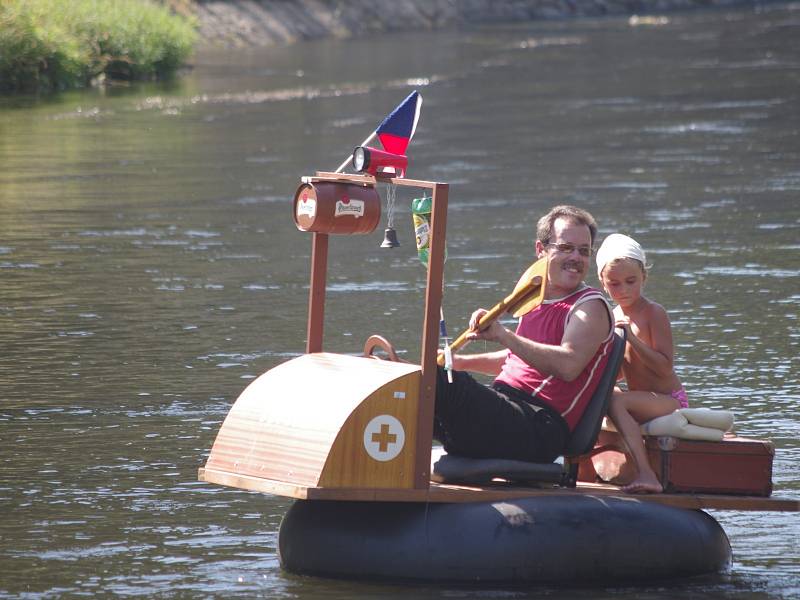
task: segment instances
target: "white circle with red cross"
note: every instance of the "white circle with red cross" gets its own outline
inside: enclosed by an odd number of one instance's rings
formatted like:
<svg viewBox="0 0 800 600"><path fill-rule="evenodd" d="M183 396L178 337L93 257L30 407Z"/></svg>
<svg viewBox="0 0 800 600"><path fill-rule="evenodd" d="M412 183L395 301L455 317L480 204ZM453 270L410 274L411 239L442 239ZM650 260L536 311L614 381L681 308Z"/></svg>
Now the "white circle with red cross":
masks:
<svg viewBox="0 0 800 600"><path fill-rule="evenodd" d="M367 425L364 431L364 447L370 457L381 462L389 461L398 456L404 447L405 435L402 423L396 417L386 414L375 416Z"/></svg>

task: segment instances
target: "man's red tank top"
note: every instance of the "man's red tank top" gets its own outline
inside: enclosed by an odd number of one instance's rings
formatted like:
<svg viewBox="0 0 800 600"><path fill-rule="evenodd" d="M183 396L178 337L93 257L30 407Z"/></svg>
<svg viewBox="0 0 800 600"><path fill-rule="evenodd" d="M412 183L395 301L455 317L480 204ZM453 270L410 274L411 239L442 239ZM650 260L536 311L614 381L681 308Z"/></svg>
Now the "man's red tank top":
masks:
<svg viewBox="0 0 800 600"><path fill-rule="evenodd" d="M610 306L600 291L589 287L583 287L567 297L546 301L521 318L516 333L521 336L543 344L560 345L567 324L575 309L585 302L595 299L601 299L608 310L609 318L609 332L606 338L580 375L573 381L565 381L552 375L546 376L510 351L497 379L495 380L535 396L560 414L566 421L571 432L582 415L603 374L612 347L613 317Z"/></svg>

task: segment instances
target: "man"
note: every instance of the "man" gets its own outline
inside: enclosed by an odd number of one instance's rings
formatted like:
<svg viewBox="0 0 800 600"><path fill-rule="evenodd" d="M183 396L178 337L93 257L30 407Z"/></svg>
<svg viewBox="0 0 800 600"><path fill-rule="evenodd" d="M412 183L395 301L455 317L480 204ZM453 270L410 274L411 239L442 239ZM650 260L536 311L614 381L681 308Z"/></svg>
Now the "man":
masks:
<svg viewBox="0 0 800 600"><path fill-rule="evenodd" d="M570 206L556 206L538 222L535 249L538 258L549 257L548 276L542 304L522 317L514 333L496 321L482 332L476 330L477 322L486 311L480 308L471 315L469 340L492 340L505 348L499 351L473 355L453 356L453 383L449 384L443 369L438 370L434 426L434 435L449 453L473 457L514 459L535 462L551 462L562 453L570 434L582 415L602 375L612 346L613 320L610 307L601 292L587 286L583 281L588 271L597 228L593 217L586 211ZM497 376L491 388L479 383L464 371L472 371Z"/></svg>

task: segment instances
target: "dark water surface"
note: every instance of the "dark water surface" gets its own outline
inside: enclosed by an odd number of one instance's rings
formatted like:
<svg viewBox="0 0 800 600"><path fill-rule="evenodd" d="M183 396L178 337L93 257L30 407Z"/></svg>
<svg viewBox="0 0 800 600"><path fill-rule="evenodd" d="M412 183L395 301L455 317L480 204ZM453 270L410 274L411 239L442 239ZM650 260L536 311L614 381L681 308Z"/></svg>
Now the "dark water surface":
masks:
<svg viewBox="0 0 800 600"><path fill-rule="evenodd" d="M647 293L670 310L679 370L693 405L733 410L742 435L770 437L778 448L773 474L777 496L800 498L799 358L800 352L800 5L794 3L754 12L713 12L670 16L667 22L633 25L627 19L523 24L459 33L401 34L356 41L327 41L262 51L201 53L192 72L172 86L146 86L67 94L53 101L1 100L0 125L0 596L30 598L69 596L554 598L800 598L800 524L797 514L715 512L730 537L734 554L732 572L698 580L609 589L403 587L301 578L281 573L275 551L278 526L289 500L198 483L195 477L231 404L253 377L304 350L310 238L293 227L289 203L301 175L334 168L412 88L425 96L420 126L410 149L410 177L451 183L445 306L451 330L462 329L472 308L494 304L532 260L532 223L554 203L573 202L595 213L603 235L620 230L640 239L653 264ZM381 234L332 239L326 349L358 353L368 334L382 333L414 360L418 359L424 273L414 252L409 205L413 192L401 189L396 196L400 249L380 251Z"/></svg>

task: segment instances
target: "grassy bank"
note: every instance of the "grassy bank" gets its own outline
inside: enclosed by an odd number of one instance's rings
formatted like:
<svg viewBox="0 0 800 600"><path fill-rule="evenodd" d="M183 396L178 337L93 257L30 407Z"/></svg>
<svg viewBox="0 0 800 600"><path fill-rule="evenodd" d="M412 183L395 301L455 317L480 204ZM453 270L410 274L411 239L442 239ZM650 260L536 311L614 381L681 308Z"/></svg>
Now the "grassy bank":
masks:
<svg viewBox="0 0 800 600"><path fill-rule="evenodd" d="M1 0L0 5L0 91L47 91L82 87L103 78L132 80L169 77L183 64L192 51L196 38L194 23L184 17L173 14L165 7L149 0Z"/></svg>

